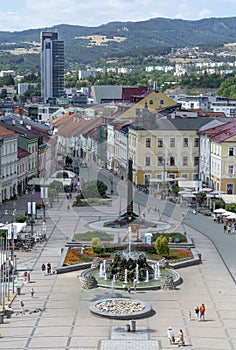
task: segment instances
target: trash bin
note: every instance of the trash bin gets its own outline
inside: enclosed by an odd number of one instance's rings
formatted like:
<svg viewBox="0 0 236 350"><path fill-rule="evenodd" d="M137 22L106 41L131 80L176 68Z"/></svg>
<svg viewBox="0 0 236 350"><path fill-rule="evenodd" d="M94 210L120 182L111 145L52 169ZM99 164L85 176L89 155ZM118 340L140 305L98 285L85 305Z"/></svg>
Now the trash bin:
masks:
<svg viewBox="0 0 236 350"><path fill-rule="evenodd" d="M131 332L135 332L136 330L136 321L135 320L131 320L130 323L130 330Z"/></svg>
<svg viewBox="0 0 236 350"><path fill-rule="evenodd" d="M125 325L125 330L126 332L130 332L130 325L128 324Z"/></svg>
<svg viewBox="0 0 236 350"><path fill-rule="evenodd" d="M4 322L4 314L2 313L0 313L0 324L3 324Z"/></svg>
<svg viewBox="0 0 236 350"><path fill-rule="evenodd" d="M21 288L19 287L17 287L17 295L20 295L21 293Z"/></svg>
<svg viewBox="0 0 236 350"><path fill-rule="evenodd" d="M13 312L11 311L13 310L6 310L6 316L8 319L11 318Z"/></svg>

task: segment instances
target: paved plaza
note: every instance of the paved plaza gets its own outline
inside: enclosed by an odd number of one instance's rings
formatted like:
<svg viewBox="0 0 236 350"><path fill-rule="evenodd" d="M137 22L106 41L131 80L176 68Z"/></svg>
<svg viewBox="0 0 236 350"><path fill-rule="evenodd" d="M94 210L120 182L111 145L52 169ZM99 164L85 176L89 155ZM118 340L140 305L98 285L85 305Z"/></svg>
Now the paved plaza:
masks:
<svg viewBox="0 0 236 350"><path fill-rule="evenodd" d="M14 350L57 350L61 349L94 350L164 350L176 348L178 345L170 345L167 336L167 328L171 325L177 335L179 328L183 329L187 349L202 350L231 350L236 349L236 301L235 284L228 270L214 246L208 238L191 228L186 223L184 228L193 240L197 249L202 255L202 264L177 270L184 281L173 291L139 291L129 294L124 291L117 291L114 295L143 300L151 304L154 311L152 317L136 320L136 332L125 332L126 325L130 321L107 319L94 315L89 310L89 303L97 299L112 295L110 290L100 288L89 290L82 289L78 271L64 274L55 274L43 276L41 270L41 265L50 261L54 270L58 265L61 258L61 250L74 232L83 232L89 229L89 223L99 220L116 213L118 209L115 203L110 207L102 209L106 214L89 210L85 208L67 210L67 200L63 197L47 212L47 234L49 238L47 242L37 243L35 249L30 252L17 252L18 269L32 269L30 281L22 284L21 295L17 295L12 304L14 313L11 319L4 319L4 324L0 324L0 348ZM195 305L206 304L206 321L195 321L194 311ZM174 217L170 219L163 216L161 220L168 221L172 227L181 227ZM25 314L20 313L20 299L25 303ZM31 288L35 289L35 296L31 297ZM175 217L181 217L181 207ZM202 215L198 215L200 221Z"/></svg>

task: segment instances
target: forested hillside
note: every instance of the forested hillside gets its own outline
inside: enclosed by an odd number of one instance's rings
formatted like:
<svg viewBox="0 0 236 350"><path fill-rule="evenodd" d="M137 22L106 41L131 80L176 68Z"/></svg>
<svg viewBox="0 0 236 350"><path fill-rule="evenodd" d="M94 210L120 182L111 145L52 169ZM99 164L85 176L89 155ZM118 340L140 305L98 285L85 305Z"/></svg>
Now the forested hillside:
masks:
<svg viewBox="0 0 236 350"><path fill-rule="evenodd" d="M218 44L236 42L236 17L228 18L216 18L204 19L196 21L189 21L178 19L157 18L139 22L113 22L97 27L90 27L62 24L49 28L31 29L19 32L0 32L0 69L2 69L4 64L10 65L15 61L17 65L25 68L26 64L31 64L35 71L39 70L39 48L40 34L41 30L52 29L58 30L60 38L65 41L65 52L66 66L74 63L85 64L91 63L100 58L136 56L139 54L146 55L167 53L173 47L179 47L209 44ZM21 47L22 53L18 52L17 57L12 57L12 52L5 53ZM30 52L31 55L35 55L31 63L29 59L25 54Z"/></svg>

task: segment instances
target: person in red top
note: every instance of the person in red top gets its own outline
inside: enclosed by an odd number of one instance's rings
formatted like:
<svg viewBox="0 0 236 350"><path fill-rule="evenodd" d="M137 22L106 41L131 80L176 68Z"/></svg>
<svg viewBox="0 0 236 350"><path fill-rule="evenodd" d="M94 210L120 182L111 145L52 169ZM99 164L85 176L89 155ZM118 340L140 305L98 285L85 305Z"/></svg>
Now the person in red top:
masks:
<svg viewBox="0 0 236 350"><path fill-rule="evenodd" d="M199 319L201 320L201 319L205 320L205 306L206 305L202 304L199 309L200 313L200 315Z"/></svg>

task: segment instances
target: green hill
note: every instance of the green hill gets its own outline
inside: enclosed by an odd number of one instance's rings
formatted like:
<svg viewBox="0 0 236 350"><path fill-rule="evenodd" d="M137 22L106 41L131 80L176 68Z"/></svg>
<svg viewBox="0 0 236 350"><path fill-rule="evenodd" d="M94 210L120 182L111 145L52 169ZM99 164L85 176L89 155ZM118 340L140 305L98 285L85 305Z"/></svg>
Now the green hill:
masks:
<svg viewBox="0 0 236 350"><path fill-rule="evenodd" d="M147 55L164 52L172 47L181 47L208 44L218 44L236 42L236 17L228 18L213 18L190 21L178 19L156 18L145 21L137 22L113 22L96 27L90 27L62 24L49 28L31 29L18 32L0 32L0 49L1 56L0 69L3 69L4 62L10 64L15 61L20 65L26 66L32 60L27 56L34 55L35 57L32 61L35 65L35 70L39 69L39 46L32 42L40 42L40 32L47 29L52 30L58 30L60 38L65 41L65 52L66 64L74 63L85 64L90 63L99 58L134 56L140 53ZM10 50L15 50L20 48L25 51L13 59L12 54L6 53Z"/></svg>

